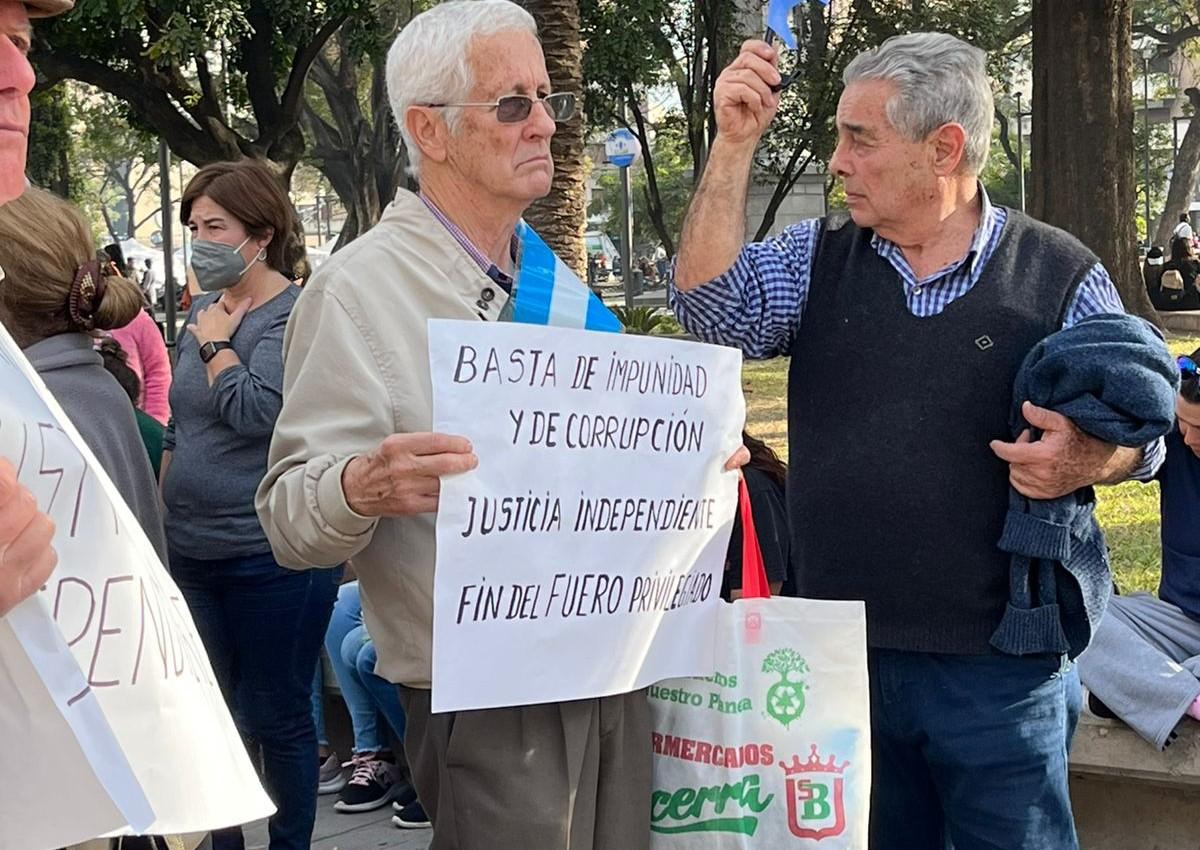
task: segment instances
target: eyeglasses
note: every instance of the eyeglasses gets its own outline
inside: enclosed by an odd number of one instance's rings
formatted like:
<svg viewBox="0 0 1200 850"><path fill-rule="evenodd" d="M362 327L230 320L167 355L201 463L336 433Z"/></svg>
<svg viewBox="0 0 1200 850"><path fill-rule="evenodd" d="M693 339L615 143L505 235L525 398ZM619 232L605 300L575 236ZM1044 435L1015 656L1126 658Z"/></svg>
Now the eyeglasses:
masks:
<svg viewBox="0 0 1200 850"><path fill-rule="evenodd" d="M430 103L425 105L431 108L462 107L473 107L495 109L498 122L507 124L524 122L529 116L535 102L541 103L555 122L564 122L574 116L576 101L574 93L553 93L542 97L535 98L524 95L514 95L502 97L493 102Z"/></svg>
<svg viewBox="0 0 1200 850"><path fill-rule="evenodd" d="M1200 367L1190 356L1178 356L1176 359L1182 377L1193 379L1200 377Z"/></svg>

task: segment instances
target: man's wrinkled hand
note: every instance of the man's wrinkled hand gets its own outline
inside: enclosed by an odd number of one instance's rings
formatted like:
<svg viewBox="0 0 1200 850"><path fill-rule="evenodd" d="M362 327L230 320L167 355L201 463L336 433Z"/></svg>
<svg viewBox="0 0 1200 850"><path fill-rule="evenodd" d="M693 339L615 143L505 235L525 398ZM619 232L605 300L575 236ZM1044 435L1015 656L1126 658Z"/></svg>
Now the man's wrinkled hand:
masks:
<svg viewBox="0 0 1200 850"><path fill-rule="evenodd" d="M997 456L1009 463L1011 485L1021 494L1030 499L1046 500L1058 498L1101 481L1106 467L1117 451L1117 446L1089 436L1063 415L1034 405L1026 400L1021 411L1028 423L1043 432L1039 440L1033 441L1029 430L1024 431L1015 442L992 441L990 447Z"/></svg>
<svg viewBox="0 0 1200 850"><path fill-rule="evenodd" d="M343 469L342 484L347 503L351 509L362 516L375 517L395 517L437 512L439 502L441 477L470 471L479 464L469 441L462 437L431 433L394 434L385 439L375 451L355 458Z"/></svg>

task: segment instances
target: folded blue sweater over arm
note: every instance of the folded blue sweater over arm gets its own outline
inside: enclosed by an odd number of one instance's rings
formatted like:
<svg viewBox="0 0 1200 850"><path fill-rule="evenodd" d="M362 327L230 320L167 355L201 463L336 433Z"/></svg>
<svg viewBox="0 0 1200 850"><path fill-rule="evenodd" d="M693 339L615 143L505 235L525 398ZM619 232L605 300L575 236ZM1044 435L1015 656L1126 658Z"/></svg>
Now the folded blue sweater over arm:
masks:
<svg viewBox="0 0 1200 850"><path fill-rule="evenodd" d="M1138 317L1101 313L1043 339L1026 357L1014 383L1011 421L1013 438L1031 427L1020 412L1024 400L1064 415L1086 434L1123 447L1143 447L1169 432L1173 424L1179 372L1158 330ZM1076 657L1086 647L1111 595L1111 573L1105 540L1095 516L1095 493L1089 486L1055 500L1032 500L1010 488L1010 507L999 547L1012 555L1010 571L1010 597L1005 614L990 643L1000 651L1016 655L1055 653Z"/></svg>

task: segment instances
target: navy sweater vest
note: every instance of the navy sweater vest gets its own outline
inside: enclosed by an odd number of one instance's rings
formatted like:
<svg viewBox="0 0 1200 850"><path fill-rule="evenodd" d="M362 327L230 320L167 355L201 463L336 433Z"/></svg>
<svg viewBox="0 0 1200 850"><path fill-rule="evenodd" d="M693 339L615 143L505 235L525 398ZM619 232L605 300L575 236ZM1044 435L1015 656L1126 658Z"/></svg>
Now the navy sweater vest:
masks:
<svg viewBox="0 0 1200 850"><path fill-rule="evenodd" d="M1098 258L1067 234L1010 210L1003 233L977 284L935 316L920 318L909 313L900 274L871 247L872 233L851 223L826 225L819 240L811 291L792 347L789 383L789 510L799 594L806 597L865 600L870 647L961 654L985 654L1008 599L1009 556L997 548L1008 505L1008 468L988 447L992 439L1008 440L1011 387L1024 357L1038 341L1060 328L1074 292Z"/></svg>

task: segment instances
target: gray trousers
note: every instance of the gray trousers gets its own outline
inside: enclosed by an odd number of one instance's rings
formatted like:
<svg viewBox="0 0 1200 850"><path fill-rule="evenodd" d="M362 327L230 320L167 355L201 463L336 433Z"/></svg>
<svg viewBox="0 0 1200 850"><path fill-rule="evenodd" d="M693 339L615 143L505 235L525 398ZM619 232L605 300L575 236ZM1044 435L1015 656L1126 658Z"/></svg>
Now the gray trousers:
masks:
<svg viewBox="0 0 1200 850"><path fill-rule="evenodd" d="M430 691L399 687L406 718L405 748L416 789L435 830L430 850L644 850L648 847L652 757L650 710L645 690L619 696L563 703L440 714L430 713Z"/></svg>
<svg viewBox="0 0 1200 850"><path fill-rule="evenodd" d="M1177 607L1148 594L1113 597L1089 647L1078 659L1078 670L1083 684L1143 738L1161 750L1193 701L1200 695L1200 623L1190 618Z"/></svg>

